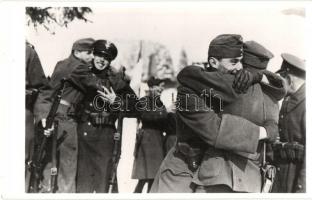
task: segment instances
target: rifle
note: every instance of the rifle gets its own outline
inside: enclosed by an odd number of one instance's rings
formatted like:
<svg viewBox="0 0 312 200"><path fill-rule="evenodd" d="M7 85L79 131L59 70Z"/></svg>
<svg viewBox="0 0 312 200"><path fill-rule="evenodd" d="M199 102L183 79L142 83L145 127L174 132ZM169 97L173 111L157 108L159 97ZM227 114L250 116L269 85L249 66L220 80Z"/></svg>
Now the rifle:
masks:
<svg viewBox="0 0 312 200"><path fill-rule="evenodd" d="M276 167L266 162L266 142L264 142L263 150L264 152L262 164L261 168L262 176L262 184L261 193L267 193L271 192L276 174Z"/></svg>
<svg viewBox="0 0 312 200"><path fill-rule="evenodd" d="M54 123L54 128L52 140L52 160L51 173L50 188L50 192L55 193L55 192L57 189L57 172L58 174L57 167L57 142L58 126L58 122L57 119Z"/></svg>
<svg viewBox="0 0 312 200"><path fill-rule="evenodd" d="M43 138L40 143L35 144L35 146L34 153L30 162L28 162L28 167L30 171L31 175L30 176L30 181L28 191L30 193L38 193L39 191L39 184L42 177L43 164L42 163L44 159L44 155L46 155L46 149L47 143L49 136L44 135ZM66 80L62 78L60 86L57 91L56 91L54 100L50 110L47 117L46 123L46 127L40 130L39 137L43 136L43 131L46 130L51 129L52 126L56 115L57 110L59 106L62 95Z"/></svg>
<svg viewBox="0 0 312 200"><path fill-rule="evenodd" d="M114 135L114 140L113 155L112 159L113 165L111 172L111 175L109 180L108 191L110 193L118 193L117 174L117 169L121 153L121 143L122 135L123 119L123 115L121 114L119 114L118 119L117 131L116 132Z"/></svg>

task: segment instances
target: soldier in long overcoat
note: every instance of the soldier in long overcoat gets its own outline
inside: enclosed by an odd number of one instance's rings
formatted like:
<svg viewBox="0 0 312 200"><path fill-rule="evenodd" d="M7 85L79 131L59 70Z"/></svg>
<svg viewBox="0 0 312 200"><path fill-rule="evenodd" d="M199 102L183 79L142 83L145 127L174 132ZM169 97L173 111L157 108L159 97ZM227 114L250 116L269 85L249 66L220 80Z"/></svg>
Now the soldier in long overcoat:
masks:
<svg viewBox="0 0 312 200"><path fill-rule="evenodd" d="M132 179L139 179L139 180L134 192L137 193L141 193L143 188L146 182L148 185L148 193L150 189L157 171L163 159L165 154L164 150L164 135L165 127L167 123L167 118L168 114L165 107L163 103L160 99L160 95L163 89L161 85L162 81L151 76L147 83L149 87L148 91L147 96L140 98L140 107L138 107L141 111L140 119L142 123L142 128L141 128L136 140L136 146L134 154L135 156L132 173Z"/></svg>
<svg viewBox="0 0 312 200"><path fill-rule="evenodd" d="M280 143L283 145L274 145L274 162L277 166L277 174L273 189L273 192L290 193L297 193L306 192L306 155L305 151L306 139L306 123L305 78L305 61L293 55L284 53L286 54L282 54L283 62L281 68L278 72L287 80L287 95L284 99L279 116L279 125Z"/></svg>
<svg viewBox="0 0 312 200"><path fill-rule="evenodd" d="M73 87L70 82L66 82L63 91L60 104L57 110L56 119L59 123L58 130L58 138L60 142L58 149L58 164L57 187L56 193L72 193L76 192L76 182L77 160L78 149L77 130L77 123L75 111L79 103L84 96L83 92ZM59 87L62 78L66 78L69 79L69 75L72 71L74 69L78 67L88 68L89 63L92 58L93 39L88 38L84 39L78 40L73 44L71 55L65 60L58 62L51 77L50 83L52 87L51 89L39 95L42 99L41 103L44 107L42 114L37 120L44 124L54 99L54 93ZM43 180L41 184L42 187L41 192L50 192L51 162L48 162L44 168L43 175Z"/></svg>
<svg viewBox="0 0 312 200"><path fill-rule="evenodd" d="M80 66L73 71L70 77L70 81L84 94L76 110L78 123L78 157L77 180L77 193L104 193L108 191L110 175L112 174L113 160L114 136L116 132L115 122L120 111L131 112L136 101L136 95L129 85L129 81L123 71L118 72L109 64L116 58L118 51L116 47L113 43L106 40L97 40L93 46L94 59L89 67Z"/></svg>

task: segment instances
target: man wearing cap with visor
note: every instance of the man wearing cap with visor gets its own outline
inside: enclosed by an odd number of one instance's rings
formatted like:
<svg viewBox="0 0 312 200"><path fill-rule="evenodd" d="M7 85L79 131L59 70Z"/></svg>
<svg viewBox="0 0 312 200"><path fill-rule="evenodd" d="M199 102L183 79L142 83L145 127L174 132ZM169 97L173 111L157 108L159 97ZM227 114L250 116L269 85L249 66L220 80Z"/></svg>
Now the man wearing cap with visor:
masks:
<svg viewBox="0 0 312 200"><path fill-rule="evenodd" d="M83 96L81 92L70 86L70 83L65 83L66 87L63 91L62 98L59 105L56 118L59 122L58 131L58 137L64 136L58 148L59 156L58 171L57 182L58 188L56 192L61 193L71 193L76 192L76 180L77 158L78 147L77 134L77 123L75 117L75 110L78 102ZM70 73L79 66L89 67L88 66L93 57L92 52L94 40L91 38L84 38L76 41L73 45L71 55L66 59L58 62L51 77L50 84L52 89L41 94L42 96L40 104L44 105L44 108L37 120L41 122L43 127L45 127L45 122L53 101L55 90L59 88L60 83L63 78L68 78ZM48 163L45 167L43 173L43 177L41 192L50 192L51 163ZM49 135L51 130L44 133Z"/></svg>
<svg viewBox="0 0 312 200"><path fill-rule="evenodd" d="M305 61L293 55L286 53L281 54L283 61L280 69L276 72L286 79L287 91L287 95L284 99L279 116L279 127L280 141L274 145L274 161L277 166L277 174L275 183L273 188L273 192L288 193L299 193L306 192L306 156L305 152L306 138L306 116L305 93Z"/></svg>
<svg viewBox="0 0 312 200"><path fill-rule="evenodd" d="M203 90L208 89L210 97L220 96L223 102L225 111L221 119L215 112L221 111L220 102L220 98L212 99L208 109L196 110L192 110L193 103L189 102L186 109L178 110L177 115L178 126L177 131L178 141L177 146L168 154L159 172L161 178L154 183L156 192L237 192L260 192L261 188L261 179L259 167L253 162L248 160L248 157L257 157L257 149L259 140L276 137L274 131L266 131L267 128L257 125L239 116L250 118L259 111L258 105L262 106L260 102L256 106L252 102L261 90L259 85L251 101L247 101L236 93L232 87L234 76L228 73L241 69L241 63L243 42L240 35L219 35L210 43L208 60L210 67L204 70L195 66L189 66L182 70L178 76L178 79L181 85L178 90L181 105L187 95L197 95L197 104L203 104L208 103L201 96ZM257 73L248 75L241 73L242 81L236 81L236 90L242 89L241 85L246 85L245 80L250 80L247 84L254 84L261 81L262 77ZM241 109L233 109L232 102L234 105L236 100L246 102L248 107L254 107L257 109L241 112ZM252 185L246 181L250 179L254 180ZM240 165L245 166L245 170L240 169ZM237 115L225 114L228 112ZM176 190L175 186L182 187ZM236 156L236 152L240 154Z"/></svg>
<svg viewBox="0 0 312 200"><path fill-rule="evenodd" d="M105 40L96 40L93 46L94 59L89 67L81 66L77 67L72 73L69 80L83 93L84 97L79 103L80 105L77 110L78 116L78 145L79 151L78 158L77 181L77 193L103 193L108 192L109 180L111 173L114 142L114 133L116 133L115 123L118 116L119 109L116 110L112 109L128 104L128 108L121 108L131 110L136 95L129 85L130 81L125 76L123 71L118 72L111 66L111 62L117 57L118 51L116 46L112 42ZM125 99L127 101L124 105Z"/></svg>

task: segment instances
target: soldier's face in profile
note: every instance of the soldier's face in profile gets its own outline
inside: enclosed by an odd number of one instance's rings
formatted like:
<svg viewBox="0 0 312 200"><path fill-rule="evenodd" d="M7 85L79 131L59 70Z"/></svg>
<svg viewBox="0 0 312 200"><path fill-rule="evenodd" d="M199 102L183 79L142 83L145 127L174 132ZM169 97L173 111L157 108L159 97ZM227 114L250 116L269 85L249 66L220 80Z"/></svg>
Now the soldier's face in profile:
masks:
<svg viewBox="0 0 312 200"><path fill-rule="evenodd" d="M217 67L220 71L230 73L234 71L235 71L239 70L243 68L241 61L242 59L242 55L241 57L231 58L223 58L219 59L217 63L218 67Z"/></svg>
<svg viewBox="0 0 312 200"><path fill-rule="evenodd" d="M104 56L94 55L94 65L98 70L102 70L108 67L109 66L111 61L110 61L106 58Z"/></svg>
<svg viewBox="0 0 312 200"><path fill-rule="evenodd" d="M93 57L93 53L90 49L90 51L83 51L81 52L81 56L82 60L83 60L88 63L92 61Z"/></svg>
<svg viewBox="0 0 312 200"><path fill-rule="evenodd" d="M80 51L76 50L75 52L75 56L81 60L87 63L91 62L93 58L93 53L90 49L90 51Z"/></svg>

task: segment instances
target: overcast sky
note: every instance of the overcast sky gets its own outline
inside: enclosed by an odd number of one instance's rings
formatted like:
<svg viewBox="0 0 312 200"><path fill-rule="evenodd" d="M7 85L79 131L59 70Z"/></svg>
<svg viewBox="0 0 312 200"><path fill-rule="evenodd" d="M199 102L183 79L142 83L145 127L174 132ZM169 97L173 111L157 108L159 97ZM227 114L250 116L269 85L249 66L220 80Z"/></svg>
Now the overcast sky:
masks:
<svg viewBox="0 0 312 200"><path fill-rule="evenodd" d="M280 54L284 52L292 53L300 57L305 58L305 48L304 44L305 30L305 18L297 15L286 15L281 12L286 9L304 7L298 3L272 2L255 3L241 2L232 3L221 1L220 3L216 2L179 3L149 3L145 4L123 3L109 3L91 6L93 13L87 16L93 23L85 23L81 21L76 21L70 24L68 28L55 28L56 35L52 35L44 29L39 29L36 31L31 27L27 27L27 39L36 47L45 71L47 75L51 74L57 61L65 58L69 55L72 44L75 40L85 37L92 37L96 39L123 40L149 40L162 43L168 47L175 63L177 62L179 54L182 48L185 49L191 61L205 61L207 57L207 49L210 41L219 34L228 33L237 33L242 35L245 40L254 40L262 44L274 53L275 56L269 64L269 69L275 70L280 66L281 62ZM120 52L124 53L128 49L123 49L119 46Z"/></svg>

